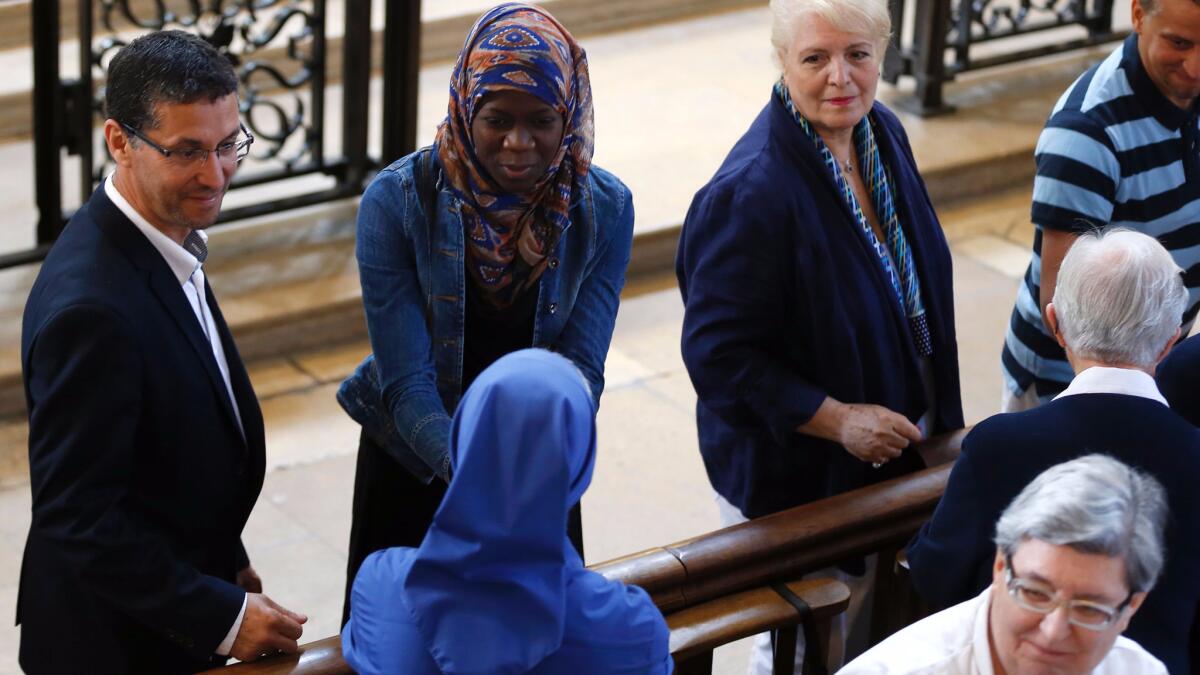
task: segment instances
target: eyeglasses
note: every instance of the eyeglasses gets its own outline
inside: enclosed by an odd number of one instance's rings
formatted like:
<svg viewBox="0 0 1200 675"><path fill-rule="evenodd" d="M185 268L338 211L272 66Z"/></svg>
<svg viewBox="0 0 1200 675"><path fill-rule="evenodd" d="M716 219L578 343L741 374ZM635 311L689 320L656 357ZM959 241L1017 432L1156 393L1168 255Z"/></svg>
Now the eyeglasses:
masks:
<svg viewBox="0 0 1200 675"><path fill-rule="evenodd" d="M1104 630L1113 624L1129 604L1133 595L1132 591L1116 608L1104 604L1080 599L1062 599L1056 597L1056 591L1043 585L1018 577L1013 570L1011 555L1005 555L1006 566L1005 579L1008 592L1019 607L1039 614L1048 615L1065 604L1067 608L1067 618L1069 623L1089 630L1098 631Z"/></svg>
<svg viewBox="0 0 1200 675"><path fill-rule="evenodd" d="M137 138L158 152L169 161L182 167L194 167L203 166L211 153L215 152L219 160L226 162L232 161L240 162L248 155L249 149L255 138L243 124L238 125L243 138L232 142L223 143L214 149L194 148L167 149L156 143L134 128L124 123L118 123L126 132Z"/></svg>

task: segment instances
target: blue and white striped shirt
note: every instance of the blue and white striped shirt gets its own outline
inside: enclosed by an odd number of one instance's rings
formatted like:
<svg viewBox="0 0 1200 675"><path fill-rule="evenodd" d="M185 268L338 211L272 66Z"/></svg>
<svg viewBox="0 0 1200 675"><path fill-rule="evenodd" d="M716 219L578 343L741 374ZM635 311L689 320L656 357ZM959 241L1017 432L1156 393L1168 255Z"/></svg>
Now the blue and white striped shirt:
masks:
<svg viewBox="0 0 1200 675"><path fill-rule="evenodd" d="M1112 224L1156 236L1183 270L1190 301L1181 321L1186 336L1200 306L1200 161L1196 104L1188 112L1174 105L1157 89L1142 66L1134 33L1102 62L1088 70L1059 98L1035 149L1036 169L1031 216L1035 231L1032 259L1019 290L1002 351L1002 365L1007 386L1017 396L1032 386L1044 403L1064 389L1074 376L1064 353L1042 322L1039 300L1042 232L1046 228L1077 233Z"/></svg>

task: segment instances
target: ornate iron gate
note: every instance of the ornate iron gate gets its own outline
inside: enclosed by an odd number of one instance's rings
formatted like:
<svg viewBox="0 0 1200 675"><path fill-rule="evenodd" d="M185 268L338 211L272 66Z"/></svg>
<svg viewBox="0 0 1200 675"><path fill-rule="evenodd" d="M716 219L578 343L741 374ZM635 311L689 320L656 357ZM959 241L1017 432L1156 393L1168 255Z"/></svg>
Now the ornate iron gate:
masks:
<svg viewBox="0 0 1200 675"><path fill-rule="evenodd" d="M103 139L96 130L102 120L103 86L110 58L136 34L175 27L201 35L229 58L238 74L240 111L243 121L256 137L251 163L236 176L230 191L320 174L333 179L333 185L249 203L222 211L221 223L360 194L374 169L414 149L420 25L420 0L384 0L384 96L381 119L384 141L380 158L368 153L370 81L372 73L372 0L343 0L344 33L336 39L327 36L327 0L76 0L79 77L64 80L59 63L61 0L39 0L33 3L35 184L39 215L36 249L0 257L0 268L41 259L67 220L62 208L63 149L80 158L80 200L85 201L111 166ZM340 129L331 130L325 103L332 68L341 62L335 76L342 88ZM325 145L340 133L340 153L329 153Z"/></svg>
<svg viewBox="0 0 1200 675"><path fill-rule="evenodd" d="M1086 47L1123 38L1128 32L1113 30L1113 0L916 0L911 28L911 44L902 45L900 40L906 11L906 0L889 0L894 29L891 49L884 64L883 78L894 84L900 75L912 75L916 82L915 100L907 107L924 116L952 111L943 100L942 86L961 72L1000 65ZM1016 48L983 58L972 58L971 47L985 43L1019 37L1067 26L1082 26L1087 34L1078 38ZM952 58L947 63L946 50L952 50Z"/></svg>

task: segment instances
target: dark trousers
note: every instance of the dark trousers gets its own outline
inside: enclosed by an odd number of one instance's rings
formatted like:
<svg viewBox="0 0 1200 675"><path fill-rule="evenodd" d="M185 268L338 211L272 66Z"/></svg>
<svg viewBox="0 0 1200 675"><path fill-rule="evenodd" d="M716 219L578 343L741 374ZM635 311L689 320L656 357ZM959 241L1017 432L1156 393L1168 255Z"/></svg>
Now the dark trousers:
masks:
<svg viewBox="0 0 1200 675"><path fill-rule="evenodd" d="M349 619L351 593L355 577L364 560L373 552L392 547L419 547L447 490L447 485L437 478L428 484L421 482L388 455L386 451L367 437L365 433L360 435L355 481L342 625ZM578 503L571 511L568 520L568 537L583 559L581 512Z"/></svg>

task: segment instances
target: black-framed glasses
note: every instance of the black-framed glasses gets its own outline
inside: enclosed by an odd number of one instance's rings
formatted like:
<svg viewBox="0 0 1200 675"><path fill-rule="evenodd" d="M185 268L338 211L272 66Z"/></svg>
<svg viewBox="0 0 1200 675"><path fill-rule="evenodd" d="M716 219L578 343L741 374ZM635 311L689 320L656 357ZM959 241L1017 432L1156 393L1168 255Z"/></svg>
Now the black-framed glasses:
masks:
<svg viewBox="0 0 1200 675"><path fill-rule="evenodd" d="M242 138L231 142L223 143L214 149L198 148L190 148L168 149L156 143L137 130L123 122L119 122L120 126L128 133L137 138L156 151L169 161L182 167L203 166L211 153L215 153L220 161L240 162L248 155L250 147L255 139L253 135L243 124L238 124Z"/></svg>
<svg viewBox="0 0 1200 675"><path fill-rule="evenodd" d="M1100 631L1110 627L1119 617L1131 601L1133 594L1132 590L1124 601L1115 607L1083 599L1060 599L1054 589L1039 583L1021 578L1013 571L1011 555L1005 555L1006 568L1005 575L1007 590L1017 605L1025 609L1039 614L1048 615L1064 604L1067 608L1067 618L1070 623L1089 630Z"/></svg>

